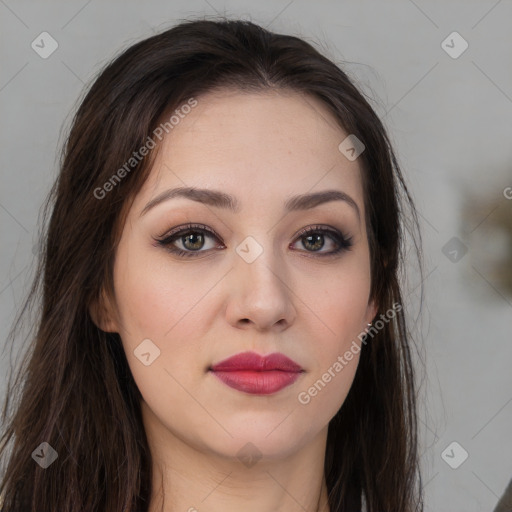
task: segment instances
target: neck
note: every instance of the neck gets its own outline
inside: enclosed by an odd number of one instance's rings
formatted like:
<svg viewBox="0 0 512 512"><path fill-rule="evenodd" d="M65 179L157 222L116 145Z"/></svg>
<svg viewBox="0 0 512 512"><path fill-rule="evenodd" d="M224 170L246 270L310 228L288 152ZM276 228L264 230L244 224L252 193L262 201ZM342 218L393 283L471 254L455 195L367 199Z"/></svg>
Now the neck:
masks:
<svg viewBox="0 0 512 512"><path fill-rule="evenodd" d="M228 456L203 447L196 446L176 436L163 426L145 420L148 440L152 457L153 478L149 512L238 512L242 510L246 512L330 512L324 475L324 463L327 429L322 430L312 441L291 453L270 457L263 456L257 461L241 461L238 457ZM147 407L143 406L143 417L151 414Z"/></svg>
<svg viewBox="0 0 512 512"><path fill-rule="evenodd" d="M325 479L314 485L310 482L301 489L297 488L295 474L279 480L271 471L255 474L249 481L236 472L234 468L227 473L220 471L211 474L204 480L197 475L193 481L184 475L167 467L164 472L160 471L155 476L152 496L148 512L176 512L180 511L193 512L233 512L243 510L247 512L261 512L262 510L276 512L330 512Z"/></svg>

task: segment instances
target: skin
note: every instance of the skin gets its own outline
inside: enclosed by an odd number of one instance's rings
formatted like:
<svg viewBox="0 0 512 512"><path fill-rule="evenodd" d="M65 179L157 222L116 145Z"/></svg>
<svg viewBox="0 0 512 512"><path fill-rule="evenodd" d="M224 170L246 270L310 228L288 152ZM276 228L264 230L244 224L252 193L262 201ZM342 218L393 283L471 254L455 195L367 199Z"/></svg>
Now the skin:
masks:
<svg viewBox="0 0 512 512"><path fill-rule="evenodd" d="M144 399L141 404L144 424L153 459L154 480L150 511L228 512L233 511L329 511L323 471L328 424L343 403L352 384L359 358L358 354L306 405L298 401L299 392L307 391L348 349L377 313L370 299L370 258L366 232L361 170L358 160L349 161L337 148L346 136L329 112L318 100L292 92L245 93L225 90L201 96L197 104L165 138L149 177L135 199L128 214L117 250L114 271L115 296L103 304L104 314L93 313L105 331L119 332L133 376ZM269 396L253 395L230 388L207 371L209 366L245 350L265 354L281 352L302 366L304 372L295 383ZM164 201L140 216L146 204L167 189L186 185L219 190L235 196L241 205L238 214L181 197ZM175 240L174 246L192 253L199 246L198 256L187 258L174 255L155 243L155 239L188 222L205 224L219 235L185 244L184 233ZM284 203L288 196L336 188L351 196L360 209L360 220L354 208L344 201L329 201L309 210L284 213ZM332 257L322 257L338 245L325 233L322 246L297 236L300 229L318 224L330 226L352 237L353 247ZM143 339L150 339L161 351L159 356L147 367L133 353ZM264 250L253 263L247 263L235 250L250 235ZM248 442L262 457L250 467L240 461L236 454Z"/></svg>

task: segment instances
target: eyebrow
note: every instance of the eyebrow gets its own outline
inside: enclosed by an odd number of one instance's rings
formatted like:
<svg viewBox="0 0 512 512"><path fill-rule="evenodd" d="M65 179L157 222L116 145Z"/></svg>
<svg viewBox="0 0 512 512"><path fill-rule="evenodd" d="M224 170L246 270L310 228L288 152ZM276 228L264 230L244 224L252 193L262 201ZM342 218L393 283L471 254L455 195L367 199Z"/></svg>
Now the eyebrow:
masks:
<svg viewBox="0 0 512 512"><path fill-rule="evenodd" d="M201 203L218 208L227 209L234 213L239 213L240 209L240 204L236 198L226 193L211 189L204 189L193 187L179 187L164 191L148 202L140 214L140 217L162 202L172 199L182 197ZM302 211L311 209L328 202L337 201L343 201L352 207L355 211L360 222L360 211L358 206L352 197L342 191L332 189L323 191L292 196L286 200L284 207L285 212Z"/></svg>

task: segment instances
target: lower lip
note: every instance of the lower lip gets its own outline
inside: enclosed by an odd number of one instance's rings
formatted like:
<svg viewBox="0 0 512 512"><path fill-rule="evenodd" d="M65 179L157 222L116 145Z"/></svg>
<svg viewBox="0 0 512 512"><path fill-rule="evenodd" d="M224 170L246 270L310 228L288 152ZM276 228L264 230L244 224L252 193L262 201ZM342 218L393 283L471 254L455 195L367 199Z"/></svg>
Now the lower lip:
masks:
<svg viewBox="0 0 512 512"><path fill-rule="evenodd" d="M302 372L289 372L277 370L267 371L247 371L212 371L213 374L228 386L246 393L265 395L275 393L288 386L298 379Z"/></svg>

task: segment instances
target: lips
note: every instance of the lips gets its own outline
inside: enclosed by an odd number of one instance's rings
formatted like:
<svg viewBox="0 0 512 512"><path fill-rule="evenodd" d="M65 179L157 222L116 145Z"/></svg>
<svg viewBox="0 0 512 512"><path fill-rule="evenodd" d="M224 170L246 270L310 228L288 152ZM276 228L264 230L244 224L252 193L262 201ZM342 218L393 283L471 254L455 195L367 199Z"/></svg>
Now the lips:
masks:
<svg viewBox="0 0 512 512"><path fill-rule="evenodd" d="M226 385L240 391L252 394L272 394L290 385L298 379L303 371L302 367L281 353L273 353L266 356L262 356L254 352L244 352L222 361L212 366L209 370Z"/></svg>

